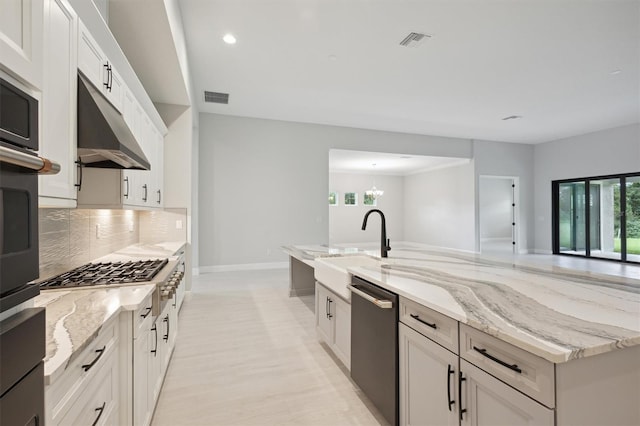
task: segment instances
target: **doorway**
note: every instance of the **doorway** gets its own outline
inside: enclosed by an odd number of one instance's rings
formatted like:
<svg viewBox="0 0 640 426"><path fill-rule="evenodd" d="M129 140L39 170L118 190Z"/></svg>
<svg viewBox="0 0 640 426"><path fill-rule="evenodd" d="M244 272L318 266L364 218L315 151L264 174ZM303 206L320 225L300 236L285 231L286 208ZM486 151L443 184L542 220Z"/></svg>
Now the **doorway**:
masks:
<svg viewBox="0 0 640 426"><path fill-rule="evenodd" d="M517 177L499 176L480 176L478 188L479 212L479 230L480 252L484 254L512 254L518 252L517 237L517 210L518 206L517 199L518 192Z"/></svg>

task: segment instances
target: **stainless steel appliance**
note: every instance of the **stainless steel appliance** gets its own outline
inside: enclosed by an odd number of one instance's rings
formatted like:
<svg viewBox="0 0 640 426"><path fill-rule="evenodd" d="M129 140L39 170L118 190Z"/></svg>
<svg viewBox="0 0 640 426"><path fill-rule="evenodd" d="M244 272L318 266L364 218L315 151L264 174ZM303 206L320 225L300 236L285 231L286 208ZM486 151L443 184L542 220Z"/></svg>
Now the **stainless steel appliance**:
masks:
<svg viewBox="0 0 640 426"><path fill-rule="evenodd" d="M398 401L399 397L398 386L398 296L358 277L354 276L349 287L351 294L351 377L390 424L397 425L399 421Z"/></svg>
<svg viewBox="0 0 640 426"><path fill-rule="evenodd" d="M136 285L148 283L157 284L152 297L152 312L154 316L158 316L167 302L175 294L184 274L184 260L180 257L168 259L160 259L120 262L89 263L69 271L47 279L38 283L40 289L45 290L77 288L86 287Z"/></svg>
<svg viewBox="0 0 640 426"><path fill-rule="evenodd" d="M51 161L37 156L34 151L38 149L38 101L0 75L0 425L38 425L44 422L44 391L43 358L45 354L45 309L34 308L30 299L39 294L39 286L28 283L39 276L38 229L38 187L37 174L56 173L61 169L59 165Z"/></svg>

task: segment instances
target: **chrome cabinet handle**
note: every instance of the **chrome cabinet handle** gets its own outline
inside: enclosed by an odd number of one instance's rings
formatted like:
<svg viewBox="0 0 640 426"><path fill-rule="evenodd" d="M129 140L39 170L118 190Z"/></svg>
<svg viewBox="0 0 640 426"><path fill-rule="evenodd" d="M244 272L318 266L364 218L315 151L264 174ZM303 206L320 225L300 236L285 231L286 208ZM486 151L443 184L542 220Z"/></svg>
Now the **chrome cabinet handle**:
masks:
<svg viewBox="0 0 640 426"><path fill-rule="evenodd" d="M148 189L147 185L145 183L143 186L144 192L143 201L145 202L147 201Z"/></svg>
<svg viewBox="0 0 640 426"><path fill-rule="evenodd" d="M129 195L129 178L128 176L124 178L124 181L126 185L126 191L123 195L124 197L128 199Z"/></svg>
<svg viewBox="0 0 640 426"><path fill-rule="evenodd" d="M459 388L458 389L458 395L460 408L459 411L459 420L463 422L463 415L467 410L463 408L462 407L462 382L466 381L466 378L464 377L462 372L459 372L458 383Z"/></svg>
<svg viewBox="0 0 640 426"><path fill-rule="evenodd" d="M166 335L163 336L163 340L168 341L169 337L169 325L170 327L169 320L169 315L165 315L167 316L162 320L167 324L167 331Z"/></svg>
<svg viewBox="0 0 640 426"><path fill-rule="evenodd" d="M352 285L346 286L354 293L358 295L382 309L391 309L393 306L393 302L389 300L384 300L378 299L368 294L357 288Z"/></svg>
<svg viewBox="0 0 640 426"><path fill-rule="evenodd" d="M142 318L145 318L151 313L152 309L153 308L150 307L146 308L146 312L145 313L140 315Z"/></svg>

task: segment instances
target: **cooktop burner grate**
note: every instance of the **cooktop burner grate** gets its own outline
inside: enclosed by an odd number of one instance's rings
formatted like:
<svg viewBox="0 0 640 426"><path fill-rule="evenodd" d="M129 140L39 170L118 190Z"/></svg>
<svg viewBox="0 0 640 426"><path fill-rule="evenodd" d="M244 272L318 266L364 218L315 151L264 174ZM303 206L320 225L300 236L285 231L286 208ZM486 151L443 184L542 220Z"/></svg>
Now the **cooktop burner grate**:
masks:
<svg viewBox="0 0 640 426"><path fill-rule="evenodd" d="M84 265L44 281L39 284L42 289L80 287L98 285L120 284L142 282L150 281L167 263L168 259L161 259L157 260L152 260L121 262L99 263L92 263Z"/></svg>

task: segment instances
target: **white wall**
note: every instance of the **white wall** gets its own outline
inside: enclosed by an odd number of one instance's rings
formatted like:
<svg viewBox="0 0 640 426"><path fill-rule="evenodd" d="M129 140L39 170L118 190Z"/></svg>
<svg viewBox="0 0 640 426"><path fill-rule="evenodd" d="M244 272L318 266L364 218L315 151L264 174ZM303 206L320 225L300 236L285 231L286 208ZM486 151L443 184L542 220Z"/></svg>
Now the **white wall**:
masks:
<svg viewBox="0 0 640 426"><path fill-rule="evenodd" d="M519 252L533 251L536 231L534 217L534 145L475 140L473 144L475 173L477 183L480 176L505 176L518 178L518 184L516 190L518 195L516 200L517 204L516 211L518 215L516 219L517 227L516 241ZM479 237L477 241L476 250L479 250ZM476 212L476 219L479 220L479 212ZM476 230L480 228L478 221Z"/></svg>
<svg viewBox="0 0 640 426"><path fill-rule="evenodd" d="M380 218L376 215L370 216L366 230L362 232L361 227L364 216L369 209L380 209L385 215L387 237L393 240L400 241L404 240L404 178L400 176L360 174L332 172L329 175L329 192L339 192L339 205L329 207L329 244L371 242L380 242ZM376 188L384 190L384 195L378 198L376 206L367 206L363 205L364 192L372 187L375 181ZM344 206L344 196L345 192L358 192L358 206Z"/></svg>
<svg viewBox="0 0 640 426"><path fill-rule="evenodd" d="M512 179L479 178L479 190L480 238L511 238L512 234Z"/></svg>
<svg viewBox="0 0 640 426"><path fill-rule="evenodd" d="M405 239L411 241L437 246L471 251L475 251L475 182L474 163L470 163L422 173L405 177L405 212L404 217Z"/></svg>
<svg viewBox="0 0 640 426"><path fill-rule="evenodd" d="M287 260L279 246L290 244L328 243L329 235L327 194L329 189L328 154L331 148L368 151L467 158L472 156L472 144L470 140L368 130L201 113L199 125L200 138L199 155L199 262L202 268L208 266L276 262Z"/></svg>
<svg viewBox="0 0 640 426"><path fill-rule="evenodd" d="M636 172L640 171L640 124L634 124L620 127L535 145L535 224L536 234L535 243L536 251L543 252L551 252L552 215L551 206L551 181L556 180Z"/></svg>

